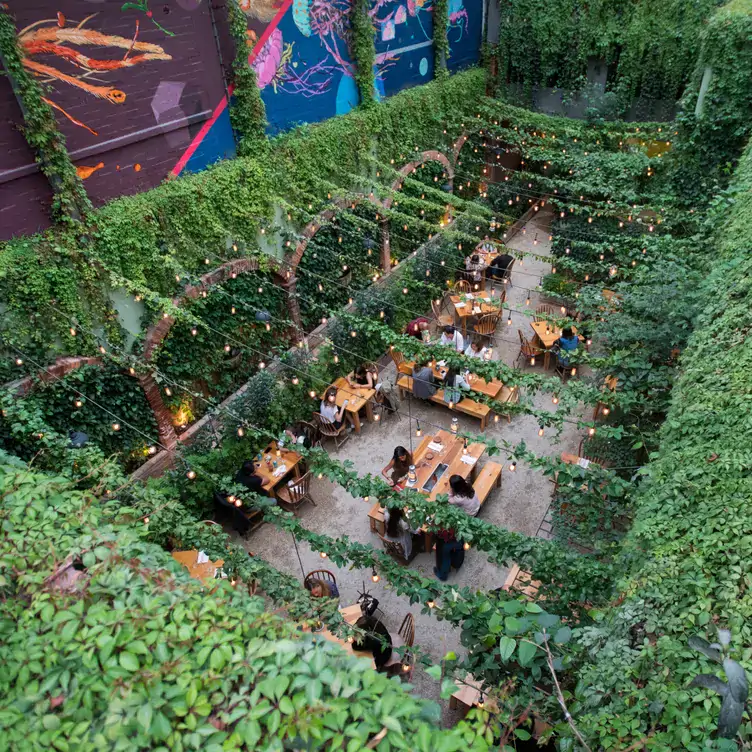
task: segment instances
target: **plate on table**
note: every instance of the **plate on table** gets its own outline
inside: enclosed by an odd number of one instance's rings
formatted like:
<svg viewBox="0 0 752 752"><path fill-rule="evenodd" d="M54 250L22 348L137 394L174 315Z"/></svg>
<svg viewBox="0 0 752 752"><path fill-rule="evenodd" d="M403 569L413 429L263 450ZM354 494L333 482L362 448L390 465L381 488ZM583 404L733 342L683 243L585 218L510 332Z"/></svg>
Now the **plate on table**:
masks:
<svg viewBox="0 0 752 752"><path fill-rule="evenodd" d="M430 453L430 452L425 455L426 460L432 460L434 457L433 453Z"/></svg>

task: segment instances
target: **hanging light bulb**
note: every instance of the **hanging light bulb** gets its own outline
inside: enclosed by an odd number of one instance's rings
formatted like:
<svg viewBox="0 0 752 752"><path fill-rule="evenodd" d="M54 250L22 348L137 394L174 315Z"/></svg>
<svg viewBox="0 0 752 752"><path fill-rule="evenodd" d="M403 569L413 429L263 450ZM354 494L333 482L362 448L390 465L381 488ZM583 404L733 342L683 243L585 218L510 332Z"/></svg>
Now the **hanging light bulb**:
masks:
<svg viewBox="0 0 752 752"><path fill-rule="evenodd" d="M515 472L517 464L516 461L513 461L509 466L509 471L511 472Z"/></svg>
<svg viewBox="0 0 752 752"><path fill-rule="evenodd" d="M530 365L533 366L535 365L535 356L531 356L530 359Z"/></svg>
<svg viewBox="0 0 752 752"><path fill-rule="evenodd" d="M499 416L500 415L496 414L494 416L494 422L497 423L499 422Z"/></svg>
<svg viewBox="0 0 752 752"><path fill-rule="evenodd" d="M231 348L232 347L228 344L227 343L224 347L224 351L228 353L230 352Z"/></svg>
<svg viewBox="0 0 752 752"><path fill-rule="evenodd" d="M231 314L236 314L236 310L235 306L232 306L231 309Z"/></svg>
<svg viewBox="0 0 752 752"><path fill-rule="evenodd" d="M170 388L171 387L165 387L165 393L167 397L172 396L172 392Z"/></svg>
<svg viewBox="0 0 752 752"><path fill-rule="evenodd" d="M313 399L317 398L316 397L316 393L315 390L310 390L309 392L309 396Z"/></svg>
<svg viewBox="0 0 752 752"><path fill-rule="evenodd" d="M299 380L297 376L292 377L292 381L293 385L297 385L299 382Z"/></svg>
<svg viewBox="0 0 752 752"><path fill-rule="evenodd" d="M507 321L507 326L512 326L512 323L511 310L510 310Z"/></svg>
<svg viewBox="0 0 752 752"><path fill-rule="evenodd" d="M468 542L465 542L463 545L463 549L466 551L470 550L471 546Z"/></svg>
<svg viewBox="0 0 752 752"><path fill-rule="evenodd" d="M112 424L112 430L116 432L120 430L120 424L116 422L115 422L113 423Z"/></svg>
<svg viewBox="0 0 752 752"><path fill-rule="evenodd" d="M75 328L71 327L69 329L71 336L76 336L77 333ZM166 318L166 315L165 316Z"/></svg>
<svg viewBox="0 0 752 752"><path fill-rule="evenodd" d="M377 573L375 569L373 569L371 578L373 583L378 583L380 579L380 577Z"/></svg>
<svg viewBox="0 0 752 752"><path fill-rule="evenodd" d="M468 442L467 438L464 439L463 450L463 455L467 455L468 451Z"/></svg>
<svg viewBox="0 0 752 752"><path fill-rule="evenodd" d="M196 328L192 328L191 330L191 334L192 336L196 336L197 334L197 330Z"/></svg>
<svg viewBox="0 0 752 752"><path fill-rule="evenodd" d="M426 602L426 604L429 609L431 609L435 607L435 602L432 600L430 600Z"/></svg>
<svg viewBox="0 0 752 752"><path fill-rule="evenodd" d="M530 299L529 294L528 294L525 301L526 306L529 306L530 304Z"/></svg>
<svg viewBox="0 0 752 752"><path fill-rule="evenodd" d="M16 358L15 361L16 365L19 366L23 365L23 361L24 362L21 358Z"/></svg>
<svg viewBox="0 0 752 752"><path fill-rule="evenodd" d="M602 411L604 416L605 416L609 415L610 411L611 410L607 407L604 407Z"/></svg>
<svg viewBox="0 0 752 752"><path fill-rule="evenodd" d="M81 408L83 404L82 400L80 399L76 399L74 403L75 407L77 408Z"/></svg>
<svg viewBox="0 0 752 752"><path fill-rule="evenodd" d="M195 479L196 475L196 472L192 470L190 470L186 473L186 477L191 480Z"/></svg>
<svg viewBox="0 0 752 752"><path fill-rule="evenodd" d="M157 453L157 447L153 445L150 445L148 449L148 453L151 455L153 455Z"/></svg>
<svg viewBox="0 0 752 752"><path fill-rule="evenodd" d="M322 551L320 553L320 558L322 559L326 559L328 555L326 552Z"/></svg>
<svg viewBox="0 0 752 752"><path fill-rule="evenodd" d="M544 434L544 425L542 424L541 423L539 427L538 434L539 436L543 436Z"/></svg>
<svg viewBox="0 0 752 752"><path fill-rule="evenodd" d="M572 367L571 372L571 376L575 376L577 371L576 367Z"/></svg>
<svg viewBox="0 0 752 752"><path fill-rule="evenodd" d="M451 433L456 435L458 432L458 418L454 417L451 422Z"/></svg>
<svg viewBox="0 0 752 752"><path fill-rule="evenodd" d="M420 426L420 422L416 420L416 437L421 437L422 433L422 430Z"/></svg>
<svg viewBox="0 0 752 752"><path fill-rule="evenodd" d="M339 358L337 354L335 353L333 357L333 360L335 364L338 364L339 362Z"/></svg>
<svg viewBox="0 0 752 752"><path fill-rule="evenodd" d="M244 435L244 430L242 427L238 427L237 431L237 435L240 437L243 437Z"/></svg>

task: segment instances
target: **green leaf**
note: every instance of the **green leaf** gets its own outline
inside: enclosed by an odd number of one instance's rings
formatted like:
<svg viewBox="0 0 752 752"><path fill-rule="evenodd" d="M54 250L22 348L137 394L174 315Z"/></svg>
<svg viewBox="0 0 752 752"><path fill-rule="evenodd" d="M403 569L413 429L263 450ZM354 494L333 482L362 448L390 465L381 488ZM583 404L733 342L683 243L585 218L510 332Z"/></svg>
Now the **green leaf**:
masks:
<svg viewBox="0 0 752 752"><path fill-rule="evenodd" d="M499 650L502 661L506 662L513 654L517 643L515 640L505 635L500 640Z"/></svg>
<svg viewBox="0 0 752 752"><path fill-rule="evenodd" d="M425 671L429 676L438 681L441 679L442 674L442 670L440 666L436 665L433 665L428 668Z"/></svg>
<svg viewBox="0 0 752 752"><path fill-rule="evenodd" d="M518 646L519 663L523 666L526 666L530 664L538 651L538 647L533 643L526 641L521 641Z"/></svg>
<svg viewBox="0 0 752 752"><path fill-rule="evenodd" d="M121 666L126 670L132 672L138 671L140 666L138 659L135 655L126 651L121 653L120 654L118 659Z"/></svg>
<svg viewBox="0 0 752 752"><path fill-rule="evenodd" d="M150 704L146 703L140 707L137 713L137 720L146 732L150 730L152 719L152 708Z"/></svg>
<svg viewBox="0 0 752 752"><path fill-rule="evenodd" d="M521 740L526 741L531 738L531 734L527 731L518 727L514 732L516 737Z"/></svg>
<svg viewBox="0 0 752 752"><path fill-rule="evenodd" d="M568 643L572 636L572 631L570 627L564 626L556 632L554 638L554 642L558 644L564 644Z"/></svg>

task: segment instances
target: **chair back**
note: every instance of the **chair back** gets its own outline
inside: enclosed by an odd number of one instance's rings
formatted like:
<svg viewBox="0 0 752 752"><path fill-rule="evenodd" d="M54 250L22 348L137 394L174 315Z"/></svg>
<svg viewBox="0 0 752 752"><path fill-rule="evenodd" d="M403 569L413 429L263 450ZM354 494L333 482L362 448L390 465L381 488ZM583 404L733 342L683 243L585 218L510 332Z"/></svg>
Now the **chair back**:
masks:
<svg viewBox="0 0 752 752"><path fill-rule="evenodd" d="M532 357L541 354L542 350L533 344L533 342L524 336L521 330L518 330L519 335L521 344L521 351L525 357Z"/></svg>
<svg viewBox="0 0 752 752"><path fill-rule="evenodd" d="M311 580L315 579L337 586L336 578L332 571L321 569L319 570L314 570L310 572L305 576L304 583L306 586Z"/></svg>
<svg viewBox="0 0 752 752"><path fill-rule="evenodd" d="M440 305L436 300L432 300L431 305L432 311L434 316L438 321L441 316L441 309Z"/></svg>
<svg viewBox="0 0 752 752"><path fill-rule="evenodd" d="M461 279L456 281L454 287L454 291L458 294L466 294L471 292L471 284L467 280Z"/></svg>
<svg viewBox="0 0 752 752"><path fill-rule="evenodd" d="M586 438L582 438L578 448L578 455L583 458L588 460L593 463L600 465L602 467L607 468L613 465L613 461L605 459L590 451L585 451L585 446Z"/></svg>
<svg viewBox="0 0 752 752"><path fill-rule="evenodd" d="M314 447L321 444L321 433L319 427L308 421L300 420L298 424L305 435L310 448Z"/></svg>
<svg viewBox="0 0 752 752"><path fill-rule="evenodd" d="M556 318L558 311L552 304L542 304L537 307L534 317L534 321L544 321Z"/></svg>
<svg viewBox="0 0 752 752"><path fill-rule="evenodd" d="M414 643L415 629L414 618L412 614L408 613L404 618L398 632L403 641L405 646L412 647Z"/></svg>
<svg viewBox="0 0 752 752"><path fill-rule="evenodd" d="M511 282L511 275L514 264L516 259L513 258L507 267L504 274L503 279L504 282Z"/></svg>
<svg viewBox="0 0 752 752"><path fill-rule="evenodd" d="M287 490L289 494L290 504L297 506L304 502L309 495L311 479L310 470L300 478L290 480L287 484Z"/></svg>
<svg viewBox="0 0 752 752"><path fill-rule="evenodd" d="M491 335L495 333L500 317L500 313L487 313L489 314L482 315L473 327L475 332L482 335Z"/></svg>
<svg viewBox="0 0 752 752"><path fill-rule="evenodd" d="M321 435L329 437L338 436L341 431L344 427L344 425L339 429L329 420L319 413L313 413L313 421L318 430Z"/></svg>
<svg viewBox="0 0 752 752"><path fill-rule="evenodd" d="M379 534L379 536L384 546L384 548L389 555L403 563L407 562L404 549L401 543L389 540L383 536Z"/></svg>
<svg viewBox="0 0 752 752"><path fill-rule="evenodd" d="M394 363L397 368L405 361L404 355L400 352L396 350L390 348L389 353Z"/></svg>

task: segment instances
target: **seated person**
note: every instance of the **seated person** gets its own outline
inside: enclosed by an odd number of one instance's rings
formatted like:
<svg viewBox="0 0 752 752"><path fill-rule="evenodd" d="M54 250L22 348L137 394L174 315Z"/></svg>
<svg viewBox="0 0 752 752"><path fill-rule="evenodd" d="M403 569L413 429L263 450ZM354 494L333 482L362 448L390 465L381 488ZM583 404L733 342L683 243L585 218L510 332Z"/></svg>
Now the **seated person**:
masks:
<svg viewBox="0 0 752 752"><path fill-rule="evenodd" d="M464 340L462 334L451 325L447 325L443 329L439 344L445 346L450 346L455 348L458 353L462 353L464 349Z"/></svg>
<svg viewBox="0 0 752 752"><path fill-rule="evenodd" d="M482 343L479 338L471 341L465 350L464 355L471 358L482 359L484 358L487 352L487 348Z"/></svg>
<svg viewBox="0 0 752 752"><path fill-rule="evenodd" d="M264 479L255 473L255 466L253 460L246 460L234 478L235 482L244 486L251 491L262 494L266 493L263 487Z"/></svg>
<svg viewBox="0 0 752 752"><path fill-rule="evenodd" d="M421 340L425 339L424 332L428 335L429 325L429 321L424 317L418 317L407 324L405 332L408 336L414 337Z"/></svg>
<svg viewBox="0 0 752 752"><path fill-rule="evenodd" d="M343 424L343 418L345 409L350 400L345 399L341 408L337 408L336 404L337 392L336 386L328 388L320 405L320 413L323 417L334 425L338 430Z"/></svg>
<svg viewBox="0 0 752 752"><path fill-rule="evenodd" d="M409 467L414 463L411 454L402 446L397 446L394 451L392 458L386 467L382 469L382 475L393 483L393 484L408 475Z"/></svg>
<svg viewBox="0 0 752 752"><path fill-rule="evenodd" d="M567 354L576 350L579 344L579 339L578 335L574 334L571 327L567 327L562 330L562 335L556 340L555 344L558 363L563 366L569 366L569 355Z"/></svg>
<svg viewBox="0 0 752 752"><path fill-rule="evenodd" d="M284 442L294 445L302 446L309 449L312 445L311 430L304 422L300 421L288 427L284 430ZM279 442L282 447L282 440Z"/></svg>
<svg viewBox="0 0 752 752"><path fill-rule="evenodd" d="M429 399L436 394L437 389L432 368L428 365L428 361L425 359L422 361L416 361L413 370L413 396L419 399Z"/></svg>
<svg viewBox="0 0 752 752"><path fill-rule="evenodd" d="M502 254L493 259L493 260L486 270L486 274L487 278L498 280L504 279L507 274L508 269L515 259L510 254Z"/></svg>
<svg viewBox="0 0 752 752"><path fill-rule="evenodd" d="M384 513L385 529L384 538L390 541L401 544L405 555L405 559L409 561L412 559L414 542L419 545L423 538L420 528L412 529L401 508L385 508Z"/></svg>
<svg viewBox="0 0 752 752"><path fill-rule="evenodd" d="M381 621L372 616L361 616L353 626L366 632L363 636L357 636L352 644L353 650L367 651L372 652L377 670L382 669L390 659L392 652L392 639L388 631Z"/></svg>
<svg viewBox="0 0 752 752"><path fill-rule="evenodd" d="M452 475L449 482L450 486L450 490L448 496L449 503L462 508L469 516L477 516L480 509L480 501L472 485L460 475Z"/></svg>
<svg viewBox="0 0 752 752"><path fill-rule="evenodd" d="M317 578L307 578L305 581L305 586L312 596L317 598L326 597L339 598L339 592L335 582L327 582Z"/></svg>
<svg viewBox="0 0 752 752"><path fill-rule="evenodd" d="M469 275L471 281L476 283L482 281L483 277L483 273L487 266L484 260L477 254L473 254L465 259L465 268Z"/></svg>
<svg viewBox="0 0 752 752"><path fill-rule="evenodd" d="M368 368L364 365L360 365L346 377L347 383L352 387L365 386L369 388L375 388L378 381L378 372Z"/></svg>
<svg viewBox="0 0 752 752"><path fill-rule="evenodd" d="M458 403L463 397L461 389L472 389L465 378L465 374L461 373L457 369L450 368L445 375L444 401L447 403Z"/></svg>

